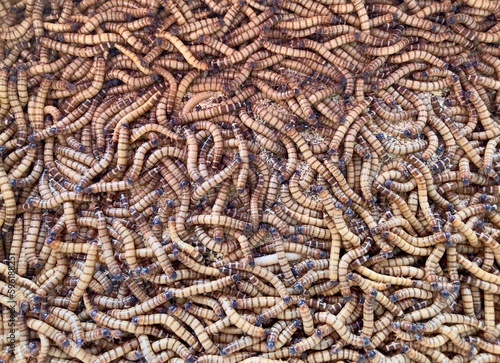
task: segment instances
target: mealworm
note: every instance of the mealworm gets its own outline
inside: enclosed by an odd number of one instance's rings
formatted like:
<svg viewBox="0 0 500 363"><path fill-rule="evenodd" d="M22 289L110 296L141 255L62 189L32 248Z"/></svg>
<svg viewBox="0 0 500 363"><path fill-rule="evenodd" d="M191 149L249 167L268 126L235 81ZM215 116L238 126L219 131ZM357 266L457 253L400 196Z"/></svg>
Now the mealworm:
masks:
<svg viewBox="0 0 500 363"><path fill-rule="evenodd" d="M182 42L179 38L174 35L167 32L158 33L158 37L164 39L169 42L180 51L185 58L188 63L197 69L204 70L208 70L208 65L204 62L197 60L194 56L189 50Z"/></svg>
<svg viewBox="0 0 500 363"><path fill-rule="evenodd" d="M205 179L199 174L197 165L198 163L197 157L198 155L198 146L196 140L192 131L188 129L183 129L186 137L186 141L188 149L187 156L187 166L188 172L192 180L198 183L202 183Z"/></svg>
<svg viewBox="0 0 500 363"><path fill-rule="evenodd" d="M264 337L265 333L263 328L252 326L250 323L243 319L241 317L231 306L229 300L226 298L222 297L218 299L221 304L221 306L232 323L249 335L256 337Z"/></svg>
<svg viewBox="0 0 500 363"><path fill-rule="evenodd" d="M176 306L172 305L170 309L174 316L178 317L182 321L193 329L197 335L200 343L209 354L214 354L218 352L218 348L215 346L199 321L183 309Z"/></svg>
<svg viewBox="0 0 500 363"><path fill-rule="evenodd" d="M71 295L70 302L69 307L68 305L69 310L75 310L81 298L86 287L90 282L92 278L95 266L97 255L97 244L94 243L89 247L86 260L85 265L81 274L77 285L74 289Z"/></svg>

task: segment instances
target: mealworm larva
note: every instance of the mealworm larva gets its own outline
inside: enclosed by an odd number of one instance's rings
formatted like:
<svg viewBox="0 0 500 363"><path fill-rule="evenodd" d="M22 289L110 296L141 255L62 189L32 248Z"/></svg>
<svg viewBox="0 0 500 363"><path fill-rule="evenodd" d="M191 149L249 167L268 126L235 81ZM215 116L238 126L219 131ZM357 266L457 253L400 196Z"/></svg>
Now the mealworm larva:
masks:
<svg viewBox="0 0 500 363"><path fill-rule="evenodd" d="M34 268L41 268L41 263L36 255L36 245L41 225L41 213L33 212L30 221L30 225L26 233L24 243L24 250L28 264Z"/></svg>
<svg viewBox="0 0 500 363"><path fill-rule="evenodd" d="M198 167L197 168L198 160L197 161L198 153L198 146L194 135L191 130L185 128L184 131L186 139L187 147L188 151L187 152L187 168L190 175L191 179L197 183L202 183L204 180L203 176L199 174Z"/></svg>
<svg viewBox="0 0 500 363"><path fill-rule="evenodd" d="M145 334L152 335L156 337L161 338L165 336L165 334L163 331L145 326L138 326L133 323L117 319L110 317L103 313L95 309L92 309L89 314L90 316L97 324L105 326L112 329L117 329L125 332L132 333L137 332L137 334Z"/></svg>
<svg viewBox="0 0 500 363"><path fill-rule="evenodd" d="M183 297L189 297L195 295L200 295L219 290L234 283L237 279L237 275L233 276L229 276L225 277L206 283L199 285L194 285L180 289L171 289L167 292L170 296L182 298Z"/></svg>
<svg viewBox="0 0 500 363"><path fill-rule="evenodd" d="M241 318L240 314L237 313L231 306L230 301L226 298L222 297L218 299L223 309L230 320L232 324L236 325L237 327L241 329L247 334L251 336L258 337L265 337L265 332L263 328L254 326L247 321Z"/></svg>
<svg viewBox="0 0 500 363"><path fill-rule="evenodd" d="M264 337L254 337L249 336L238 339L229 344L221 350L221 355L223 356L228 355L258 343L264 339Z"/></svg>
<svg viewBox="0 0 500 363"><path fill-rule="evenodd" d="M156 35L160 38L164 39L169 42L180 51L185 58L187 62L195 68L206 71L208 67L207 63L197 60L194 56L178 37L168 32L163 32Z"/></svg>
<svg viewBox="0 0 500 363"><path fill-rule="evenodd" d="M28 328L33 329L43 335L46 336L56 342L60 346L64 348L70 346L70 342L63 334L59 332L51 326L47 324L42 321L35 319L31 318L26 320L26 325L27 323Z"/></svg>
<svg viewBox="0 0 500 363"><path fill-rule="evenodd" d="M182 252L178 250L174 249L174 254L177 259L185 266L191 269L204 275L219 277L221 273L219 270L199 264L193 260L191 259Z"/></svg>
<svg viewBox="0 0 500 363"><path fill-rule="evenodd" d="M175 278L175 271L172 267L169 260L167 255L164 249L161 245L148 226L144 217L142 214L134 210L131 210L131 214L134 218L140 229L145 238L147 238L148 243L151 247L163 270L170 278Z"/></svg>
<svg viewBox="0 0 500 363"><path fill-rule="evenodd" d="M68 309L74 311L83 295L84 291L90 282L94 273L94 270L98 251L97 244L93 243L89 248L87 254L87 258L83 269L78 282L71 295L69 304Z"/></svg>
<svg viewBox="0 0 500 363"><path fill-rule="evenodd" d="M3 162L0 162L0 192L2 193L2 197L4 201L5 207L5 216L3 220L3 230L6 231L14 225L14 221L16 217L16 203L13 191L10 183L9 183L7 174L6 174Z"/></svg>
<svg viewBox="0 0 500 363"><path fill-rule="evenodd" d="M44 47L79 57L90 57L98 55L104 52L113 45L110 43L103 43L96 45L92 47L81 48L63 43L61 43L45 37L39 39L40 44Z"/></svg>
<svg viewBox="0 0 500 363"><path fill-rule="evenodd" d="M209 354L216 354L219 350L214 344L208 335L205 331L200 321L195 318L190 314L181 308L172 304L169 310L172 314L177 317L186 324L193 329L197 336L201 344L207 352Z"/></svg>
<svg viewBox="0 0 500 363"><path fill-rule="evenodd" d="M345 254L340 260L338 269L340 290L343 297L349 299L351 294L347 280L347 269L350 263L357 258L361 257L363 255L368 251L371 246L372 241L368 238L361 246L354 249Z"/></svg>
<svg viewBox="0 0 500 363"><path fill-rule="evenodd" d="M285 281L288 285L292 285L295 281L295 279L292 273L291 268L286 256L283 244L283 238L276 229L276 228L272 227L268 230L273 240L276 253L278 258L278 262L283 272L285 277Z"/></svg>
<svg viewBox="0 0 500 363"><path fill-rule="evenodd" d="M315 332L313 322L313 318L309 308L304 300L298 300L297 304L298 304L301 317L302 321L302 325L305 333L309 336L311 336L316 333Z"/></svg>

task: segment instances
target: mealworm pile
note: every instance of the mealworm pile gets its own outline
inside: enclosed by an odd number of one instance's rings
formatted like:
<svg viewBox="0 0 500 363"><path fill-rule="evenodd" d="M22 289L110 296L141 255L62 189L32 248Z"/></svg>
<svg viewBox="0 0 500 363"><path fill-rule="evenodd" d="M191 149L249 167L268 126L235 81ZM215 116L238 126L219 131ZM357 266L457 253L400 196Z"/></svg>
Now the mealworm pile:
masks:
<svg viewBox="0 0 500 363"><path fill-rule="evenodd" d="M28 0L0 1L0 221L2 247L0 251L0 362L224 362L398 362L483 363L500 361L500 153L498 146L500 139L500 2L493 0Z"/></svg>

